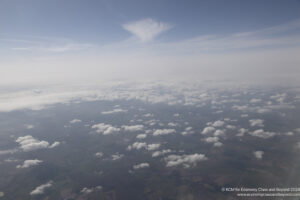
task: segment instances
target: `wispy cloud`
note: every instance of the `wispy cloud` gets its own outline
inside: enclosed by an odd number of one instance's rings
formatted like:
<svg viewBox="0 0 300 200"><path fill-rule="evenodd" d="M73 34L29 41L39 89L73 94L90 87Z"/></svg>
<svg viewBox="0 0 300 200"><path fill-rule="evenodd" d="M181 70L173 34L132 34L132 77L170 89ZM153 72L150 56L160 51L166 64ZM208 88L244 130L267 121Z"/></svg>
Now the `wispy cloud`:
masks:
<svg viewBox="0 0 300 200"><path fill-rule="evenodd" d="M152 40L159 35L168 30L172 27L170 24L161 22L158 22L150 18L145 18L147 19L144 19L132 22L122 25L123 28L131 33L144 42L150 41Z"/></svg>

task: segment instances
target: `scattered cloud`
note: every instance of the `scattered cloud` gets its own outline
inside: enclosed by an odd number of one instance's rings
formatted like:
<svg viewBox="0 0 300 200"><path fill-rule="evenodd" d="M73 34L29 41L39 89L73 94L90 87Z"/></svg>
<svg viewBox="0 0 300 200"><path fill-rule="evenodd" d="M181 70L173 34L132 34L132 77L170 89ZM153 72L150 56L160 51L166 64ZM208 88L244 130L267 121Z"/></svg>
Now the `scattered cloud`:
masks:
<svg viewBox="0 0 300 200"><path fill-rule="evenodd" d="M115 127L109 124L101 123L100 124L96 124L92 126L93 129L97 129L96 132L99 133L103 134L104 135L108 135L119 132L120 130L120 128Z"/></svg>
<svg viewBox="0 0 300 200"><path fill-rule="evenodd" d="M208 134L214 131L216 129L214 127L210 126L209 127L205 127L202 132L202 134L205 134L203 135Z"/></svg>
<svg viewBox="0 0 300 200"><path fill-rule="evenodd" d="M168 167L173 167L177 166L182 165L186 168L196 165L196 163L200 162L201 161L207 160L207 158L204 154L200 154L196 153L195 154L185 155L170 155L165 158L167 168Z"/></svg>
<svg viewBox="0 0 300 200"><path fill-rule="evenodd" d="M53 148L61 144L59 143L61 142L55 141L53 144L48 147L49 148Z"/></svg>
<svg viewBox="0 0 300 200"><path fill-rule="evenodd" d="M117 153L115 154L114 154L111 156L113 161L118 160L124 157L124 155L122 154Z"/></svg>
<svg viewBox="0 0 300 200"><path fill-rule="evenodd" d="M53 183L53 181L50 181L45 184L43 184L37 187L32 191L31 190L30 195L36 195L43 194L47 188L48 188L52 187Z"/></svg>
<svg viewBox="0 0 300 200"><path fill-rule="evenodd" d="M263 125L264 121L265 120L259 119L251 119L249 120L250 126L254 126L253 127L255 126L264 127L264 123Z"/></svg>
<svg viewBox="0 0 300 200"><path fill-rule="evenodd" d="M120 108L116 108L110 111L104 111L100 113L106 115L108 114L121 113L127 112L129 110L125 110Z"/></svg>
<svg viewBox="0 0 300 200"><path fill-rule="evenodd" d="M145 139L147 136L147 134L140 134L135 137L138 139Z"/></svg>
<svg viewBox="0 0 300 200"><path fill-rule="evenodd" d="M128 146L127 148L128 150L137 149L138 150L143 148L147 148L147 143L143 142L137 142L133 143L133 144Z"/></svg>
<svg viewBox="0 0 300 200"><path fill-rule="evenodd" d="M210 143L214 143L219 141L219 138L217 137L208 137L204 139L205 142Z"/></svg>
<svg viewBox="0 0 300 200"><path fill-rule="evenodd" d="M34 127L34 125L28 124L25 125L26 129L33 129Z"/></svg>
<svg viewBox="0 0 300 200"><path fill-rule="evenodd" d="M80 192L84 194L89 194L95 191L103 189L102 188L102 186L97 186L95 187L90 188L84 187Z"/></svg>
<svg viewBox="0 0 300 200"><path fill-rule="evenodd" d="M136 165L135 166L134 164L133 169L138 170L136 169L148 168L150 165L147 163L141 163Z"/></svg>
<svg viewBox="0 0 300 200"><path fill-rule="evenodd" d="M138 38L143 42L147 42L152 40L157 37L157 36L170 29L172 26L169 24L161 22L158 22L150 18L145 18L147 19L144 19L132 22L122 25L123 28L131 33Z"/></svg>
<svg viewBox="0 0 300 200"><path fill-rule="evenodd" d="M184 131L180 133L183 135L195 134L193 133L195 133L192 127L186 127Z"/></svg>
<svg viewBox="0 0 300 200"><path fill-rule="evenodd" d="M147 145L147 150L152 151L157 149L160 148L161 145L158 143L154 144L151 144Z"/></svg>
<svg viewBox="0 0 300 200"><path fill-rule="evenodd" d="M73 124L81 122L83 122L79 119L74 119L72 120L68 123Z"/></svg>
<svg viewBox="0 0 300 200"><path fill-rule="evenodd" d="M226 123L224 121L218 120L216 121L212 124L212 126L217 127L221 127Z"/></svg>
<svg viewBox="0 0 300 200"><path fill-rule="evenodd" d="M125 125L121 127L126 131L131 132L141 131L145 128L144 127L143 125L131 125L127 126L129 125Z"/></svg>
<svg viewBox="0 0 300 200"><path fill-rule="evenodd" d="M27 151L31 151L39 149L49 148L53 148L61 143L57 142L54 142L51 146L48 141L40 140L34 138L30 135L25 135L27 136L22 136L17 138L16 142L19 143L21 149L26 152Z"/></svg>
<svg viewBox="0 0 300 200"><path fill-rule="evenodd" d="M175 129L158 129L154 131L153 136L165 135L173 133L176 133Z"/></svg>
<svg viewBox="0 0 300 200"><path fill-rule="evenodd" d="M18 152L18 149L10 149L6 150L0 150L0 155L12 154Z"/></svg>
<svg viewBox="0 0 300 200"><path fill-rule="evenodd" d="M226 133L222 130L219 129L214 132L214 136L219 137L217 136L222 136Z"/></svg>
<svg viewBox="0 0 300 200"><path fill-rule="evenodd" d="M28 168L29 167L38 165L43 162L42 160L34 159L32 160L25 160L22 165L17 165L16 168Z"/></svg>
<svg viewBox="0 0 300 200"><path fill-rule="evenodd" d="M103 153L101 152L96 152L95 155L96 157L101 158L103 155Z"/></svg>
<svg viewBox="0 0 300 200"><path fill-rule="evenodd" d="M257 137L263 138L265 139L275 136L275 133L273 132L269 132L263 130L263 129L259 129L252 132L249 132L250 135Z"/></svg>
<svg viewBox="0 0 300 200"><path fill-rule="evenodd" d="M256 159L257 158L258 159L262 159L264 152L262 151L254 151L253 153Z"/></svg>
<svg viewBox="0 0 300 200"><path fill-rule="evenodd" d="M165 149L167 150L156 151L152 153L152 157L156 157L167 154L167 153L171 153L172 151L169 149Z"/></svg>
<svg viewBox="0 0 300 200"><path fill-rule="evenodd" d="M247 131L248 133L248 129L242 128L240 128L238 134L235 135L239 137L245 136L244 135Z"/></svg>

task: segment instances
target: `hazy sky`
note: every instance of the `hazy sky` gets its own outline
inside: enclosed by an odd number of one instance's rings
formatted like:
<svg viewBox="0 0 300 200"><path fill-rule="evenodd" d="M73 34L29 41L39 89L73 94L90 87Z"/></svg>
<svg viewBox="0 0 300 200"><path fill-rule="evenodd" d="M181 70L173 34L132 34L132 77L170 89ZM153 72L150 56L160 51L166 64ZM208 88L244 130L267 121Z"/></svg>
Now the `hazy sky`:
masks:
<svg viewBox="0 0 300 200"><path fill-rule="evenodd" d="M6 0L0 0L0 82L6 84L51 82L62 81L89 81L101 79L134 78L150 77L155 78L176 77L180 78L191 77L203 79L216 78L257 78L274 80L297 77L300 66L300 0L251 0L247 1L235 0L209 0L205 1L195 0L153 0L149 1L137 0Z"/></svg>

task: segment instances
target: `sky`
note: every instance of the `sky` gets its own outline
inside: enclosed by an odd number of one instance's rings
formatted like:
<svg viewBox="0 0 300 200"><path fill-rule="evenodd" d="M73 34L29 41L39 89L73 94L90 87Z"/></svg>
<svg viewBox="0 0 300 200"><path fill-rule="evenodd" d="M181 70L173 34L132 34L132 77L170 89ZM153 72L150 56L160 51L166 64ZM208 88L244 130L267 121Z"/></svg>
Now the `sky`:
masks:
<svg viewBox="0 0 300 200"><path fill-rule="evenodd" d="M231 0L189 0L185 1L173 0L61 0L0 0L0 83L5 85L20 84L34 84L63 82L68 83L72 82L81 83L107 79L165 78L226 79L257 79L284 82L298 79L300 71L300 0L253 0L249 1Z"/></svg>

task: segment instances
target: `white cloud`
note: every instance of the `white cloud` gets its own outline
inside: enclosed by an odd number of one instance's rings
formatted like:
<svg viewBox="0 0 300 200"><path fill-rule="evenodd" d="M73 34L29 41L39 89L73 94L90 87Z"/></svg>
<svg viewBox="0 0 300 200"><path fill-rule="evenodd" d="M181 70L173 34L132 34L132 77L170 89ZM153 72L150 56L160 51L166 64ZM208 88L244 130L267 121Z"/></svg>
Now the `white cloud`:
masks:
<svg viewBox="0 0 300 200"><path fill-rule="evenodd" d="M103 153L101 152L96 152L95 155L96 157L101 158L103 155Z"/></svg>
<svg viewBox="0 0 300 200"><path fill-rule="evenodd" d="M113 161L118 160L124 157L124 155L122 154L117 153L115 154L114 154L111 156Z"/></svg>
<svg viewBox="0 0 300 200"><path fill-rule="evenodd" d="M147 134L140 134L135 137L138 139L145 139L147 136Z"/></svg>
<svg viewBox="0 0 300 200"><path fill-rule="evenodd" d="M214 131L216 129L214 127L208 126L210 127L205 127L202 132L202 134L205 134L203 135L210 133Z"/></svg>
<svg viewBox="0 0 300 200"><path fill-rule="evenodd" d="M36 195L43 194L46 189L52 187L53 183L53 181L50 181L45 184L43 184L39 186L32 191L31 190L30 195Z"/></svg>
<svg viewBox="0 0 300 200"><path fill-rule="evenodd" d="M48 148L53 148L61 143L57 142L55 142L51 145L50 146L49 142L41 140L41 141L32 137L31 135L25 135L27 136L22 136L17 138L16 142L19 143L20 147L23 151L30 151L39 149Z"/></svg>
<svg viewBox="0 0 300 200"><path fill-rule="evenodd" d="M28 124L27 124L24 126L28 129L33 129L34 127L34 125Z"/></svg>
<svg viewBox="0 0 300 200"><path fill-rule="evenodd" d="M146 18L138 21L132 22L122 25L122 27L126 30L130 32L142 41L145 42L153 40L156 37L162 33L170 29L171 27L172 26L166 23L154 21L154 20L150 18Z"/></svg>
<svg viewBox="0 0 300 200"><path fill-rule="evenodd" d="M135 166L134 164L133 169L138 170L136 169L148 168L150 165L147 163L141 163L136 165Z"/></svg>
<svg viewBox="0 0 300 200"><path fill-rule="evenodd" d="M256 126L263 127L264 126L263 122L264 124L264 120L260 119L251 119L249 120L250 126Z"/></svg>
<svg viewBox="0 0 300 200"><path fill-rule="evenodd" d="M107 135L115 133L120 131L120 128L115 127L109 124L101 123L100 124L96 124L92 126L93 129L97 129L96 132L99 133L104 134L102 135Z"/></svg>
<svg viewBox="0 0 300 200"><path fill-rule="evenodd" d="M262 159L264 152L262 151L256 151L252 153L254 154L254 156L258 159Z"/></svg>
<svg viewBox="0 0 300 200"><path fill-rule="evenodd" d="M215 142L213 146L216 147L221 147L223 144L220 142Z"/></svg>
<svg viewBox="0 0 300 200"><path fill-rule="evenodd" d="M239 132L239 133L235 135L239 137L245 136L244 135L248 130L249 129L241 128L240 127Z"/></svg>
<svg viewBox="0 0 300 200"><path fill-rule="evenodd" d="M79 119L74 119L69 122L70 123L72 124L81 122L81 120Z"/></svg>
<svg viewBox="0 0 300 200"><path fill-rule="evenodd" d="M222 130L219 129L214 132L214 136L219 137L217 136L222 136L226 133Z"/></svg>
<svg viewBox="0 0 300 200"><path fill-rule="evenodd" d="M42 160L35 159L33 160L25 160L22 165L17 165L16 168L26 168L37 165L43 162Z"/></svg>
<svg viewBox="0 0 300 200"><path fill-rule="evenodd" d="M53 148L61 144L59 143L61 142L55 141L53 144L48 147L49 148Z"/></svg>
<svg viewBox="0 0 300 200"><path fill-rule="evenodd" d="M127 148L128 150L137 149L138 150L143 148L147 148L147 143L141 142L137 142L133 143L133 144L128 146Z"/></svg>
<svg viewBox="0 0 300 200"><path fill-rule="evenodd" d="M254 103L252 104L257 103L261 102L261 99L256 98L252 98L250 101L250 103Z"/></svg>
<svg viewBox="0 0 300 200"><path fill-rule="evenodd" d="M142 125L130 125L132 126L128 125L130 126L125 125L121 127L126 131L131 132L133 132L140 131L144 129L144 126Z"/></svg>
<svg viewBox="0 0 300 200"><path fill-rule="evenodd" d="M161 146L158 142L157 144L151 144L147 145L147 150L152 151L157 149Z"/></svg>
<svg viewBox="0 0 300 200"><path fill-rule="evenodd" d="M174 130L176 129L158 129L154 131L153 136L165 135L177 132Z"/></svg>
<svg viewBox="0 0 300 200"><path fill-rule="evenodd" d="M12 154L17 152L19 150L17 149L9 149L7 150L0 150L0 155Z"/></svg>
<svg viewBox="0 0 300 200"><path fill-rule="evenodd" d="M179 126L178 125L178 124L173 122L169 122L168 125L168 126L173 127Z"/></svg>
<svg viewBox="0 0 300 200"><path fill-rule="evenodd" d="M114 109L110 111L104 111L100 113L106 115L108 114L121 113L127 112L129 110L125 110L120 108L115 108L117 109Z"/></svg>
<svg viewBox="0 0 300 200"><path fill-rule="evenodd" d="M217 137L208 137L204 139L205 142L210 143L214 143L219 141L219 138Z"/></svg>
<svg viewBox="0 0 300 200"><path fill-rule="evenodd" d="M84 187L80 192L85 194L89 194L97 190L101 190L102 188L102 186L98 186L90 188Z"/></svg>
<svg viewBox="0 0 300 200"><path fill-rule="evenodd" d="M220 127L224 125L226 123L224 121L218 120L216 121L211 125L215 127Z"/></svg>
<svg viewBox="0 0 300 200"><path fill-rule="evenodd" d="M252 132L249 132L250 135L257 137L263 138L265 139L275 136L275 133L273 132L269 132L263 130L263 129L259 129Z"/></svg>
<svg viewBox="0 0 300 200"><path fill-rule="evenodd" d="M180 133L183 135L186 135L192 134L196 133L194 132L192 127L186 127L184 131Z"/></svg>
<svg viewBox="0 0 300 200"><path fill-rule="evenodd" d="M195 165L197 164L195 163L202 161L207 160L207 158L204 154L200 154L196 153L195 154L185 155L170 155L165 158L167 168L168 167L172 167L180 165L182 165L187 168L188 167Z"/></svg>
<svg viewBox="0 0 300 200"><path fill-rule="evenodd" d="M157 157L165 154L173 152L169 149L165 149L167 150L156 151L152 153L152 157Z"/></svg>

